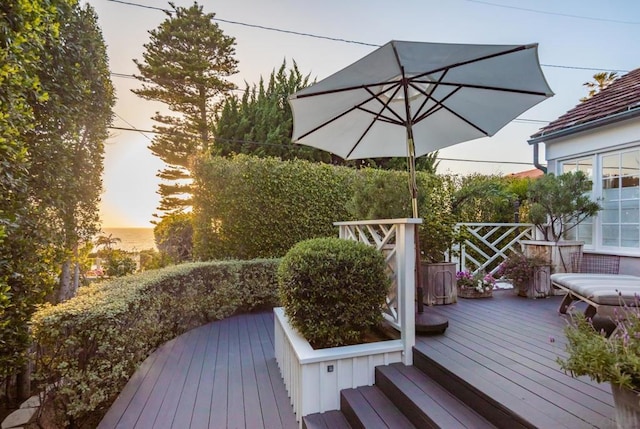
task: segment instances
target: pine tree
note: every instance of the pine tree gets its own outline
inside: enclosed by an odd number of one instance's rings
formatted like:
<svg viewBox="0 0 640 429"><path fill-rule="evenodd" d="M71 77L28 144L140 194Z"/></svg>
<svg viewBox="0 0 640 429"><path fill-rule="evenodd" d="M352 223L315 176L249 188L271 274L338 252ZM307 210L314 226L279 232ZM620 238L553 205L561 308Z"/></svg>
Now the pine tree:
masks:
<svg viewBox="0 0 640 429"><path fill-rule="evenodd" d="M161 197L159 209L165 212L177 212L190 205L191 185L191 164L196 156L211 149L212 143L211 135L217 107L234 85L225 79L237 71L237 62L234 58L235 39L225 35L213 20L216 14L203 12L203 8L195 2L190 8L178 7L171 3L171 16L156 29L150 31L150 42L144 45L143 61L134 60L140 73L137 77L143 83L142 88L132 91L143 98L163 103L178 115L164 115L158 112L151 118L159 124L153 127L157 133L150 146L151 151L166 163L167 167L159 172L158 177L166 181L158 186Z"/></svg>

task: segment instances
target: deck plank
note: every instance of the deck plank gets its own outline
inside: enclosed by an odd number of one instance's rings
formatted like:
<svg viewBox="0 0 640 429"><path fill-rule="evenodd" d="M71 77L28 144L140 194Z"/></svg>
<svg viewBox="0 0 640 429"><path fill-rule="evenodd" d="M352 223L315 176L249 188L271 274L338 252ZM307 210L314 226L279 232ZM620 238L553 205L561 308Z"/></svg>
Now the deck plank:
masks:
<svg viewBox="0 0 640 429"><path fill-rule="evenodd" d="M181 376L181 367L185 365L185 361L190 360L190 349L189 345L197 335L196 330L191 330L184 335L176 338L176 344L169 359L168 359L159 376L156 384L135 425L136 428L147 428L154 427L158 417L164 410L163 405L173 399L174 387L172 382ZM179 390L183 385L179 385Z"/></svg>
<svg viewBox="0 0 640 429"><path fill-rule="evenodd" d="M217 346L217 357L214 369L214 380L213 389L211 397L209 428L221 428L226 427L228 423L227 414L228 406L227 393L228 373L229 361L228 350L230 319L226 319L216 323L220 330Z"/></svg>
<svg viewBox="0 0 640 429"><path fill-rule="evenodd" d="M213 392L215 364L216 364L219 333L220 331L219 326L215 324L207 324L208 332L205 351L203 358L203 364L201 374L201 378L199 382L192 414L191 416L176 416L173 426L177 429L187 427L194 429L205 429L209 427L210 411L211 400ZM191 417L187 426L187 417ZM179 425L185 423L182 427Z"/></svg>
<svg viewBox="0 0 640 429"><path fill-rule="evenodd" d="M262 423L265 428L281 428L282 424L278 410L273 388L271 382L267 365L267 358L265 355L263 340L260 336L260 331L258 325L264 323L264 319L260 318L248 318L248 322L249 342L253 356L256 384L258 392L259 402L259 406L262 410Z"/></svg>
<svg viewBox="0 0 640 429"><path fill-rule="evenodd" d="M179 429L193 426L192 419L194 414L198 391L201 383L204 383L203 372L210 328L207 325L197 328L198 335L190 363L183 382L183 386L181 393L176 402L176 408L168 427ZM166 422L169 423L169 418Z"/></svg>
<svg viewBox="0 0 640 429"><path fill-rule="evenodd" d="M242 383L241 388L242 388L244 411L244 418L246 427L261 429L265 428L262 418L262 413L255 412L261 408L258 390L254 358L249 335L248 317L243 315L238 317L239 327L239 336L240 366Z"/></svg>

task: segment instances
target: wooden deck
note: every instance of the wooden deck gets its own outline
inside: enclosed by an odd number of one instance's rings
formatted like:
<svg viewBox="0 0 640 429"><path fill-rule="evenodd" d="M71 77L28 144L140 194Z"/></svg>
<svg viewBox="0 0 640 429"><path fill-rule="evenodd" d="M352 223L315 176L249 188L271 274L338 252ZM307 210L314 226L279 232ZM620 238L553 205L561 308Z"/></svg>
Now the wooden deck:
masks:
<svg viewBox="0 0 640 429"><path fill-rule="evenodd" d="M273 334L273 312L235 316L194 329L163 345L148 358L130 380L99 425L99 429L118 428L160 429L165 428L260 428L273 429L298 427L274 357Z"/></svg>
<svg viewBox="0 0 640 429"><path fill-rule="evenodd" d="M415 364L433 377L446 379L454 391L460 390L462 396L468 395L468 403L477 400L478 407L482 406L482 395L473 396L478 390L503 405L524 422L540 428L613 428L613 403L609 384L596 384L587 378L574 379L561 371L556 361L557 356L566 356L563 330L567 323L565 317L558 314L557 309L562 297L558 296L536 300L517 297L510 291L499 291L490 299L460 299L458 304L427 308L449 318L449 328L443 336L417 337ZM445 371L455 373L460 380L444 378ZM471 393L465 386L472 386Z"/></svg>
<svg viewBox="0 0 640 429"><path fill-rule="evenodd" d="M460 300L458 304L425 308L447 316L450 326L444 335L417 338L416 367L427 365L426 373L435 378L446 369L458 372L461 382L446 381L454 391L462 384L474 385L473 389L482 390L514 412L526 425L501 427L584 428L614 428L612 399L608 385L598 385L586 379L573 379L562 372L555 361L557 356L563 356L565 341L563 331L566 321L556 310L561 297L533 300L514 297L511 291L500 291L492 299ZM298 428L274 357L273 340L273 314L267 312L236 316L195 329L163 345L144 362L105 416L98 428ZM482 407L482 398L476 403L472 401L471 409ZM461 396L470 395L460 388Z"/></svg>

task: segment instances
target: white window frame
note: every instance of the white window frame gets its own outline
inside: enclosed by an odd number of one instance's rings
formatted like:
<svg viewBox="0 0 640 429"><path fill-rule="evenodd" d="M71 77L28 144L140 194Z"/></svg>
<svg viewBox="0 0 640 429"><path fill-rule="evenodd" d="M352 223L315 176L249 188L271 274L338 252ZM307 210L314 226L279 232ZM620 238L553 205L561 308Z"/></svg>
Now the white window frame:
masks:
<svg viewBox="0 0 640 429"><path fill-rule="evenodd" d="M562 159L557 159L555 165L556 175L570 170L564 169L567 165L573 163L577 165L577 161L587 158L592 158L592 173L590 178L593 184L592 193L593 199L602 200L603 196L603 157L613 155L619 155L626 152L636 151L640 150L640 146L634 144L633 146L619 147L614 150L601 151L590 153L585 153ZM592 229L592 242L584 246L585 250L595 251L602 253L614 254L624 256L640 256L640 239L638 247L630 247L608 246L603 245L603 233L602 216L598 214L593 218ZM638 222L640 228L640 219Z"/></svg>

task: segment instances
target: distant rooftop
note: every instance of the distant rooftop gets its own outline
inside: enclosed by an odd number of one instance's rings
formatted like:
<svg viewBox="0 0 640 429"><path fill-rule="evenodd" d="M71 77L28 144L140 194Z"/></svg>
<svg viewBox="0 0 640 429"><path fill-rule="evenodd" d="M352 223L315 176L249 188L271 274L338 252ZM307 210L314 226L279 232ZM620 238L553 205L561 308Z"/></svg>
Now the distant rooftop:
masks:
<svg viewBox="0 0 640 429"><path fill-rule="evenodd" d="M631 116L640 115L640 67L617 79L609 86L589 99L581 103L544 127L534 134L529 141L530 144L577 132L607 123L611 120L625 119Z"/></svg>
<svg viewBox="0 0 640 429"><path fill-rule="evenodd" d="M535 168L537 169L533 169L514 173L512 173L508 176L519 178L536 178L541 176L545 174L542 170Z"/></svg>

